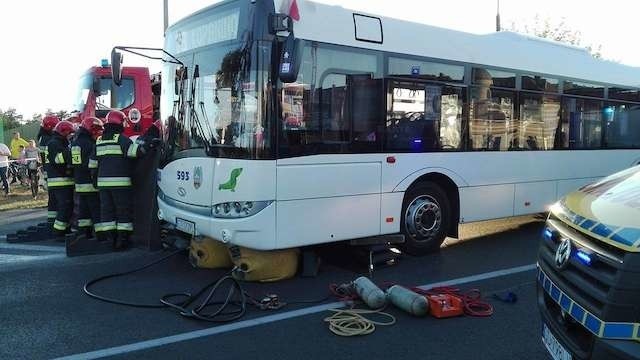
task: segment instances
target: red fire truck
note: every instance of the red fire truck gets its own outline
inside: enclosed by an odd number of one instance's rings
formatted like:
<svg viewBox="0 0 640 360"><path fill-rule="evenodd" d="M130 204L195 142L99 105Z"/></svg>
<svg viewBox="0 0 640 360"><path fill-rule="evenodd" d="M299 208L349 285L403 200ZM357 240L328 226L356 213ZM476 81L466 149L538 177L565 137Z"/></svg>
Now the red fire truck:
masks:
<svg viewBox="0 0 640 360"><path fill-rule="evenodd" d="M142 134L154 121L160 118L159 104L161 79L159 73L151 75L147 67L122 67L122 82L120 86L113 85L111 69L107 60L103 60L101 66L90 67L81 78L74 107L74 111L82 118L89 116L95 116L103 119L110 110L121 110L132 120L132 124L125 129L125 134L130 137Z"/></svg>

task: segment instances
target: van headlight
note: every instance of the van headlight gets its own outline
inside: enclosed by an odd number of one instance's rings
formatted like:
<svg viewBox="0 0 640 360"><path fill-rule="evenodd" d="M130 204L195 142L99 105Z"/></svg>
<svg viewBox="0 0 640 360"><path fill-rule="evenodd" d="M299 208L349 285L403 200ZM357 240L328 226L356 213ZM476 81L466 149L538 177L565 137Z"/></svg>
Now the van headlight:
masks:
<svg viewBox="0 0 640 360"><path fill-rule="evenodd" d="M273 201L238 201L234 202L228 202L215 204L212 208L212 216L218 218L240 218L252 216L267 207Z"/></svg>

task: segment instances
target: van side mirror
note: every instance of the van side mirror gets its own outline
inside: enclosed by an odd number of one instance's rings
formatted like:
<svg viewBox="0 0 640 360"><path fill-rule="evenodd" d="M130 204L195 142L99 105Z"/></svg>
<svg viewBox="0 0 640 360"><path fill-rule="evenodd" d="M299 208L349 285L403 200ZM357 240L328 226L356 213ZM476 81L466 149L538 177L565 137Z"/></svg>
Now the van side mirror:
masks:
<svg viewBox="0 0 640 360"><path fill-rule="evenodd" d="M283 44L279 67L279 78L284 83L291 83L296 81L297 79L302 59L302 40L294 38L293 33L290 33Z"/></svg>
<svg viewBox="0 0 640 360"><path fill-rule="evenodd" d="M123 57L124 56L113 47L111 54L111 64L112 80L115 85L119 87L122 83L122 77L121 68Z"/></svg>

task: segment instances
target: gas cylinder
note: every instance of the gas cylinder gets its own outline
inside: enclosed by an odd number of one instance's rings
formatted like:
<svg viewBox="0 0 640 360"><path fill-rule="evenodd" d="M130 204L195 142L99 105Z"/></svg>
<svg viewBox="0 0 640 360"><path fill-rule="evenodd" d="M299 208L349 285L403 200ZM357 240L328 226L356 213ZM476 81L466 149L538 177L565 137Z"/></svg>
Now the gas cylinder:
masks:
<svg viewBox="0 0 640 360"><path fill-rule="evenodd" d="M415 316L424 316L428 314L429 308L429 303L425 297L403 287L396 285L394 285L387 290L387 296L390 302L402 310Z"/></svg>
<svg viewBox="0 0 640 360"><path fill-rule="evenodd" d="M378 309L383 307L386 303L386 296L384 292L379 288L370 280L366 277L363 276L358 278L353 281L353 285L356 291L360 297L370 308L374 309Z"/></svg>

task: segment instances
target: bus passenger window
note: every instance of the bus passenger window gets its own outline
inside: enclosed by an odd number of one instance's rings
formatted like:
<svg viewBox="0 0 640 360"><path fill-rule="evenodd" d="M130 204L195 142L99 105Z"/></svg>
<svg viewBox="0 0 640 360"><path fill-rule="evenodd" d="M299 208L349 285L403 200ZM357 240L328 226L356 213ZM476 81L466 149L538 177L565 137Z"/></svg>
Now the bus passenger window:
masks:
<svg viewBox="0 0 640 360"><path fill-rule="evenodd" d="M601 147L602 129L602 115L603 105L601 101L588 100L584 99L564 97L562 103L562 137L557 143L561 148L578 149L592 149Z"/></svg>
<svg viewBox="0 0 640 360"><path fill-rule="evenodd" d="M347 76L342 74L329 74L322 83L322 87L320 90L320 111L321 129L323 143L341 143L348 142L350 129L347 93Z"/></svg>
<svg viewBox="0 0 640 360"><path fill-rule="evenodd" d="M393 83L389 95L391 100L386 127L387 137L386 148L390 151L408 151L415 152L459 149L461 145L461 133L464 98L464 92L462 88L434 84L412 83Z"/></svg>
<svg viewBox="0 0 640 360"><path fill-rule="evenodd" d="M478 86L471 89L471 96L470 119L469 124L471 147L474 150L508 150L514 147L516 143L514 110L515 96L513 92Z"/></svg>
<svg viewBox="0 0 640 360"><path fill-rule="evenodd" d="M610 148L640 148L640 105L632 104L611 103L603 110L606 127L605 136L606 142L606 146Z"/></svg>
<svg viewBox="0 0 640 360"><path fill-rule="evenodd" d="M378 130L379 126L383 123L383 100L382 96L383 90L383 83L382 79L372 79L370 74L364 75L349 75L349 89L351 108L351 114L353 122L353 141L357 151L373 151L378 150L378 146L374 145L381 140Z"/></svg>
<svg viewBox="0 0 640 360"><path fill-rule="evenodd" d="M520 120L517 124L516 131L518 149L523 150L550 150L554 149L554 144L558 127L560 120L560 101L559 97L555 96L535 94L521 93L520 102Z"/></svg>

